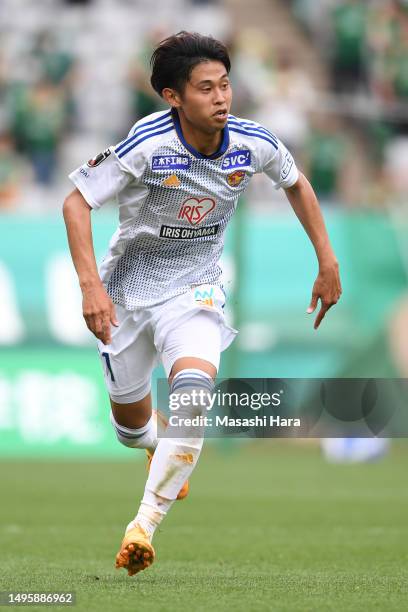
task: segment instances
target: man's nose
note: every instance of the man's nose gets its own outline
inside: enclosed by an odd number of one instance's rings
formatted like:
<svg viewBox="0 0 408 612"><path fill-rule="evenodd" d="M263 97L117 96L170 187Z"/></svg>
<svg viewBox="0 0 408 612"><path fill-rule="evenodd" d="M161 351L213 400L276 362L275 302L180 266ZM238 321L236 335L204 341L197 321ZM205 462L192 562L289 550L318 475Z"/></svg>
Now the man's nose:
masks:
<svg viewBox="0 0 408 612"><path fill-rule="evenodd" d="M218 88L217 87L214 91L215 98L214 99L214 103L219 105L224 104L226 99L225 94L225 93L222 89Z"/></svg>

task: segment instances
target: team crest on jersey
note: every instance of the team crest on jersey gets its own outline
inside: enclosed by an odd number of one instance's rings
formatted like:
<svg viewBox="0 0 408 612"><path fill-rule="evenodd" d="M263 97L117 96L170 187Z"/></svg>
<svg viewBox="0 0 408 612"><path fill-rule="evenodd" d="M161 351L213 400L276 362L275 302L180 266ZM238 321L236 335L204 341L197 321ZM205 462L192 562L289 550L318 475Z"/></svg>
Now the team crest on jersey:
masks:
<svg viewBox="0 0 408 612"><path fill-rule="evenodd" d="M190 168L191 164L191 160L189 156L185 155L160 155L152 157L152 170L174 170L178 169L181 170L185 169L186 170Z"/></svg>
<svg viewBox="0 0 408 612"><path fill-rule="evenodd" d="M179 179L176 174L172 174L172 175L163 180L162 184L163 186L172 187L179 187L181 183Z"/></svg>
<svg viewBox="0 0 408 612"><path fill-rule="evenodd" d="M111 154L111 150L109 148L104 151L104 152L100 153L95 157L87 162L88 167L92 168L97 166L101 163Z"/></svg>
<svg viewBox="0 0 408 612"><path fill-rule="evenodd" d="M216 204L214 200L210 198L200 198L190 197L182 204L177 218L181 220L187 220L192 225L199 225L207 215L215 208Z"/></svg>
<svg viewBox="0 0 408 612"><path fill-rule="evenodd" d="M232 187L237 187L242 181L245 177L246 173L243 171L235 171L227 176L227 180L228 184Z"/></svg>
<svg viewBox="0 0 408 612"><path fill-rule="evenodd" d="M250 166L251 162L251 153L247 148L242 150L234 151L225 155L222 165L222 169L229 169Z"/></svg>

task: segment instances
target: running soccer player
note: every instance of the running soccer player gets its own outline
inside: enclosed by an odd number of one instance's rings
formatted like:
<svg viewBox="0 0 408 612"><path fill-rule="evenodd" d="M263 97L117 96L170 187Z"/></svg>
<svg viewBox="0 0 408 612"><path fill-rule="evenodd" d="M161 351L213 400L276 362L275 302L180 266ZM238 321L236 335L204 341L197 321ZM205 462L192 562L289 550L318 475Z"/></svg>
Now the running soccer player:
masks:
<svg viewBox="0 0 408 612"><path fill-rule="evenodd" d="M152 114L138 121L125 140L109 148L73 172L70 177L76 188L66 199L63 207L71 254L83 293L83 314L88 327L98 340L98 347L111 404L111 421L119 442L129 447L146 449L151 463L143 498L136 516L128 525L116 561L116 566L126 568L130 576L149 566L156 556L151 541L153 534L175 500L185 497L188 491L188 480L197 462L203 443L202 431L186 425L182 435L158 436L158 426L165 430L166 424L152 407L150 390L152 369L160 359L167 374L171 393L191 397L199 391L211 392L220 361L220 353L230 345L236 332L226 324L223 313L224 297L218 263L222 252L224 233L241 195L254 173L265 172L277 188L282 188L315 248L319 267L308 312L314 312L320 299L321 305L313 326L317 329L329 308L339 300L341 292L338 266L313 189L297 168L290 153L275 135L257 123L231 115L230 61L226 47L211 37L181 32L162 41L153 53L151 82L154 89L169 105L169 110ZM119 210L119 224L98 274L92 240L90 212L115 199ZM192 401L179 409L178 416L192 417L206 410Z"/></svg>

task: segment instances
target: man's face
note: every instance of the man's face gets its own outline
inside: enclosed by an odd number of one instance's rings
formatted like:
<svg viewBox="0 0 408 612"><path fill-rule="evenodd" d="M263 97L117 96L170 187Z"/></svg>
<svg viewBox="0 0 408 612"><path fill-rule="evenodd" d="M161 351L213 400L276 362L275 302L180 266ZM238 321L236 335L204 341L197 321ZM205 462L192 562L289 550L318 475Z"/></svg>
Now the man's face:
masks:
<svg viewBox="0 0 408 612"><path fill-rule="evenodd" d="M189 122L204 132L213 133L222 129L227 122L232 100L232 92L228 76L224 65L217 61L203 61L192 69L189 81L186 83L184 91L176 96L177 103L176 107L180 109Z"/></svg>

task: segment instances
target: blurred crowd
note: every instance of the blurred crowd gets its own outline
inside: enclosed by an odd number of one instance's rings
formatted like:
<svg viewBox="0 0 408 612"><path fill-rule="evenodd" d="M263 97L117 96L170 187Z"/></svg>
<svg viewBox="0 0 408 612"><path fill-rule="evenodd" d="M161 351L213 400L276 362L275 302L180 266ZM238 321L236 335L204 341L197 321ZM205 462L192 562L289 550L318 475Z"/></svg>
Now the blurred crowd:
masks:
<svg viewBox="0 0 408 612"><path fill-rule="evenodd" d="M54 2L59 9L45 20L38 6L37 25L33 26L32 15L26 14L30 26L21 23L26 0L0 0L0 210L30 209L31 194L40 193L36 205L40 210L49 205L44 194L67 190L66 173L110 144L122 139L132 123L145 115L163 108L163 103L151 89L149 81L149 59L156 42L177 29L195 29L225 39L231 52L233 69L231 75L234 88L233 114L257 120L276 133L294 153L300 166L309 177L322 202L328 206L383 207L394 201L403 201L408 184L408 0L294 0L280 3L286 8L292 28L283 44L276 44L267 31L237 26L228 11L231 4L206 0L175 0L166 4L168 15L152 15L151 6L143 0L121 0L115 3L104 0L75 0ZM250 200L267 200L272 191L262 178L254 182ZM307 64L299 54L299 45L292 44L295 39L301 40L303 48L315 50L314 59ZM12 19L10 11L18 6L20 10ZM146 23L139 17L146 14Z"/></svg>
<svg viewBox="0 0 408 612"><path fill-rule="evenodd" d="M408 184L407 177L408 166L408 0L292 0L293 13L303 25L309 38L318 49L322 58L326 61L329 77L328 88L332 95L327 100L327 110L341 119L343 127L352 129L350 144L358 147L359 152L365 157L365 181L359 184L364 188L357 199L361 203L382 206L388 202L404 202ZM340 130L336 130L331 124L330 129L338 134L337 142L344 140ZM347 158L345 147L342 155ZM336 146L337 154L341 147Z"/></svg>
<svg viewBox="0 0 408 612"><path fill-rule="evenodd" d="M52 29L39 30L26 40L22 35L16 65L13 55L8 56L4 44L0 48L0 206L4 209L12 209L20 203L22 187L28 183L46 186L52 185L58 169L60 149L69 130L74 128L75 106L74 98L76 61L75 55L69 48L64 46Z"/></svg>
<svg viewBox="0 0 408 612"><path fill-rule="evenodd" d="M381 102L406 102L408 98L408 0L292 0L293 13L303 24L328 61L331 69L331 85L334 91L345 92L362 92L369 93Z"/></svg>

